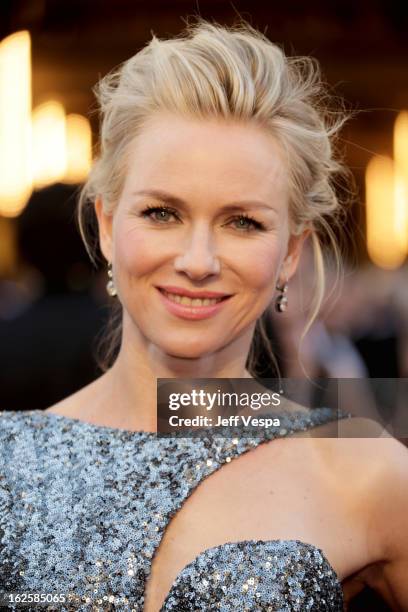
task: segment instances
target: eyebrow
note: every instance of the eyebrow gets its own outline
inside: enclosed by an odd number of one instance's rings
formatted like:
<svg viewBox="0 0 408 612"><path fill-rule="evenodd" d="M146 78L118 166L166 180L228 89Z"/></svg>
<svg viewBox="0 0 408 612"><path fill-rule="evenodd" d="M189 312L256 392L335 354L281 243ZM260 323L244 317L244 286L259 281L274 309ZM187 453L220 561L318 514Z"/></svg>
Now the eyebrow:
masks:
<svg viewBox="0 0 408 612"><path fill-rule="evenodd" d="M180 198L162 190L154 189L145 189L134 192L132 195L144 195L151 196L163 202L184 208L188 208L187 202ZM234 202L222 207L222 211L234 211L241 210L245 208L251 208L266 209L275 213L278 214L276 209L264 202L259 200L247 200Z"/></svg>

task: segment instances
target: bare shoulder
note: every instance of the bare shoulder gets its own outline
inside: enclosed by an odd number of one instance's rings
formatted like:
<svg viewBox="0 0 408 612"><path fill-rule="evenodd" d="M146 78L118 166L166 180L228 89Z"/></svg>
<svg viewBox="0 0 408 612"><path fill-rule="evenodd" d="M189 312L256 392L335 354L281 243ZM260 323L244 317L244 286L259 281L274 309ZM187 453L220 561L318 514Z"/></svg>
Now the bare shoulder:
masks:
<svg viewBox="0 0 408 612"><path fill-rule="evenodd" d="M99 385L99 378L69 396L56 403L43 411L72 418L87 420L88 414L94 411L94 407L96 402L97 392Z"/></svg>
<svg viewBox="0 0 408 612"><path fill-rule="evenodd" d="M73 419L100 426L133 429L133 423L126 419L126 414L123 418L118 410L112 410L112 403L107 392L107 378L106 373L74 393L44 410L46 412L67 417Z"/></svg>
<svg viewBox="0 0 408 612"><path fill-rule="evenodd" d="M334 483L343 499L347 499L350 509L354 516L362 519L363 523L375 525L376 534L371 541L379 544L379 534L384 533L382 524L387 518L385 514L381 515L381 507L386 514L388 504L383 505L378 502L384 498L385 491L392 496L392 491L404 485L407 492L407 502L401 502L400 511L408 512L408 505L403 508L404 503L408 502L408 449L398 440L392 436L377 422L369 418L351 417L328 423L308 431L310 445L317 462L319 472L325 481L329 480ZM371 558L378 557L379 551L372 549Z"/></svg>
<svg viewBox="0 0 408 612"><path fill-rule="evenodd" d="M44 410L45 413L50 413L65 416L72 418L80 418L84 412L81 407L83 404L83 396L82 389L56 403Z"/></svg>
<svg viewBox="0 0 408 612"><path fill-rule="evenodd" d="M357 483L356 493L362 494L361 486L366 490L371 487L374 492L382 483L384 476L384 469L392 470L398 461L408 462L408 449L375 420L363 417L350 417L331 422L314 428L310 432L314 447L321 455L324 466L329 466L338 474L349 474L348 484Z"/></svg>
<svg viewBox="0 0 408 612"><path fill-rule="evenodd" d="M331 483L334 494L346 504L353 525L357 525L361 534L360 541L365 542L362 557L364 561L359 572L354 577L356 584L366 584L376 591L393 609L405 609L408 601L408 532L407 527L408 505L408 449L397 439L392 436L377 422L368 418L352 417L333 422L310 430L309 443L317 460L316 464L322 481Z"/></svg>

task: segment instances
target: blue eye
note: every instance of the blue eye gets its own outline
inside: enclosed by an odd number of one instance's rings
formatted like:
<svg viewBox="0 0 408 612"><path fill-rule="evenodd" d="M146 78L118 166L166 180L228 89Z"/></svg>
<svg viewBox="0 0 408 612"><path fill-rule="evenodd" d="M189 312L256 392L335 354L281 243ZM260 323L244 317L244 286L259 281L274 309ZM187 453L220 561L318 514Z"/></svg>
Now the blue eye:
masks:
<svg viewBox="0 0 408 612"><path fill-rule="evenodd" d="M170 215L177 216L175 212L171 209L167 207L161 206L150 206L143 210L141 214L144 217L150 218L158 222L166 222L167 220L166 215ZM160 213L160 217L154 217L153 214L156 213Z"/></svg>
<svg viewBox="0 0 408 612"><path fill-rule="evenodd" d="M264 229L264 225L254 219L246 215L240 215L240 216L236 218L239 223L239 228L245 230L243 231L248 231L252 228L257 229ZM249 222L249 225L245 225L245 222ZM244 224L241 223L244 222Z"/></svg>
<svg viewBox="0 0 408 612"><path fill-rule="evenodd" d="M177 219L179 219L176 211L166 206L148 206L141 212L141 216L152 219L153 221L158 223L167 224L169 219L168 215L171 215ZM230 222L239 223L234 227L247 233L253 230L264 230L265 228L263 224L246 215L240 215L233 218ZM157 213L157 217L153 216Z"/></svg>

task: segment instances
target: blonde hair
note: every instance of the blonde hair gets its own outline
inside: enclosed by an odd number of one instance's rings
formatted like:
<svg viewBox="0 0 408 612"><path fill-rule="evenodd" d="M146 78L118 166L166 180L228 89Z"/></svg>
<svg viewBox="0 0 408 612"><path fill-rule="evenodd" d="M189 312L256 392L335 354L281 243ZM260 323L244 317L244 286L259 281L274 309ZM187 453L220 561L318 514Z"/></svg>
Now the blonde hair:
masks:
<svg viewBox="0 0 408 612"><path fill-rule="evenodd" d="M332 111L330 105L333 99L322 79L318 60L308 56L286 56L283 50L242 19L230 27L224 26L196 17L196 24L187 23L186 30L174 38L161 40L154 35L145 47L100 81L95 88L100 112L100 149L87 180L81 191L77 212L80 231L90 258L96 265L97 233L90 231L95 222L93 204L97 196L102 196L105 213L112 214L120 195L126 171L126 156L131 142L154 112L167 111L196 119L221 118L257 122L279 141L286 156L290 177L290 217L293 234L300 234L305 227L311 228L316 274L316 290L309 320L302 335L302 340L318 313L324 296L324 261L321 244L328 238L340 269L340 250L332 227L344 220L344 203L335 192L344 177L351 181L351 173L334 150L336 137L349 115L345 112L343 101L336 98L340 108ZM106 332L99 346L98 366L105 372L112 364L121 341L122 306L118 300L113 300L111 315ZM261 341L277 366L261 317L257 322L246 367L256 376L256 357Z"/></svg>

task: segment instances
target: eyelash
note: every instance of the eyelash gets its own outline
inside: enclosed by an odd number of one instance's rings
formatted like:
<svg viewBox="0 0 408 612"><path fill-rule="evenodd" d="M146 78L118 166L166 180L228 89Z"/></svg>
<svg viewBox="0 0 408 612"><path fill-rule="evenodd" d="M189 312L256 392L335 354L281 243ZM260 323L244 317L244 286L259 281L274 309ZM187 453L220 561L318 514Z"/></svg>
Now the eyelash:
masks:
<svg viewBox="0 0 408 612"><path fill-rule="evenodd" d="M141 212L141 216L149 218L160 223L160 221L153 219L152 214L156 212L164 211L177 217L176 211L168 207L164 206L148 206ZM254 230L264 230L265 226L260 222L259 222L245 214L242 214L236 217L237 220L244 219L250 222ZM247 232L251 231L250 228L243 227L242 230Z"/></svg>

